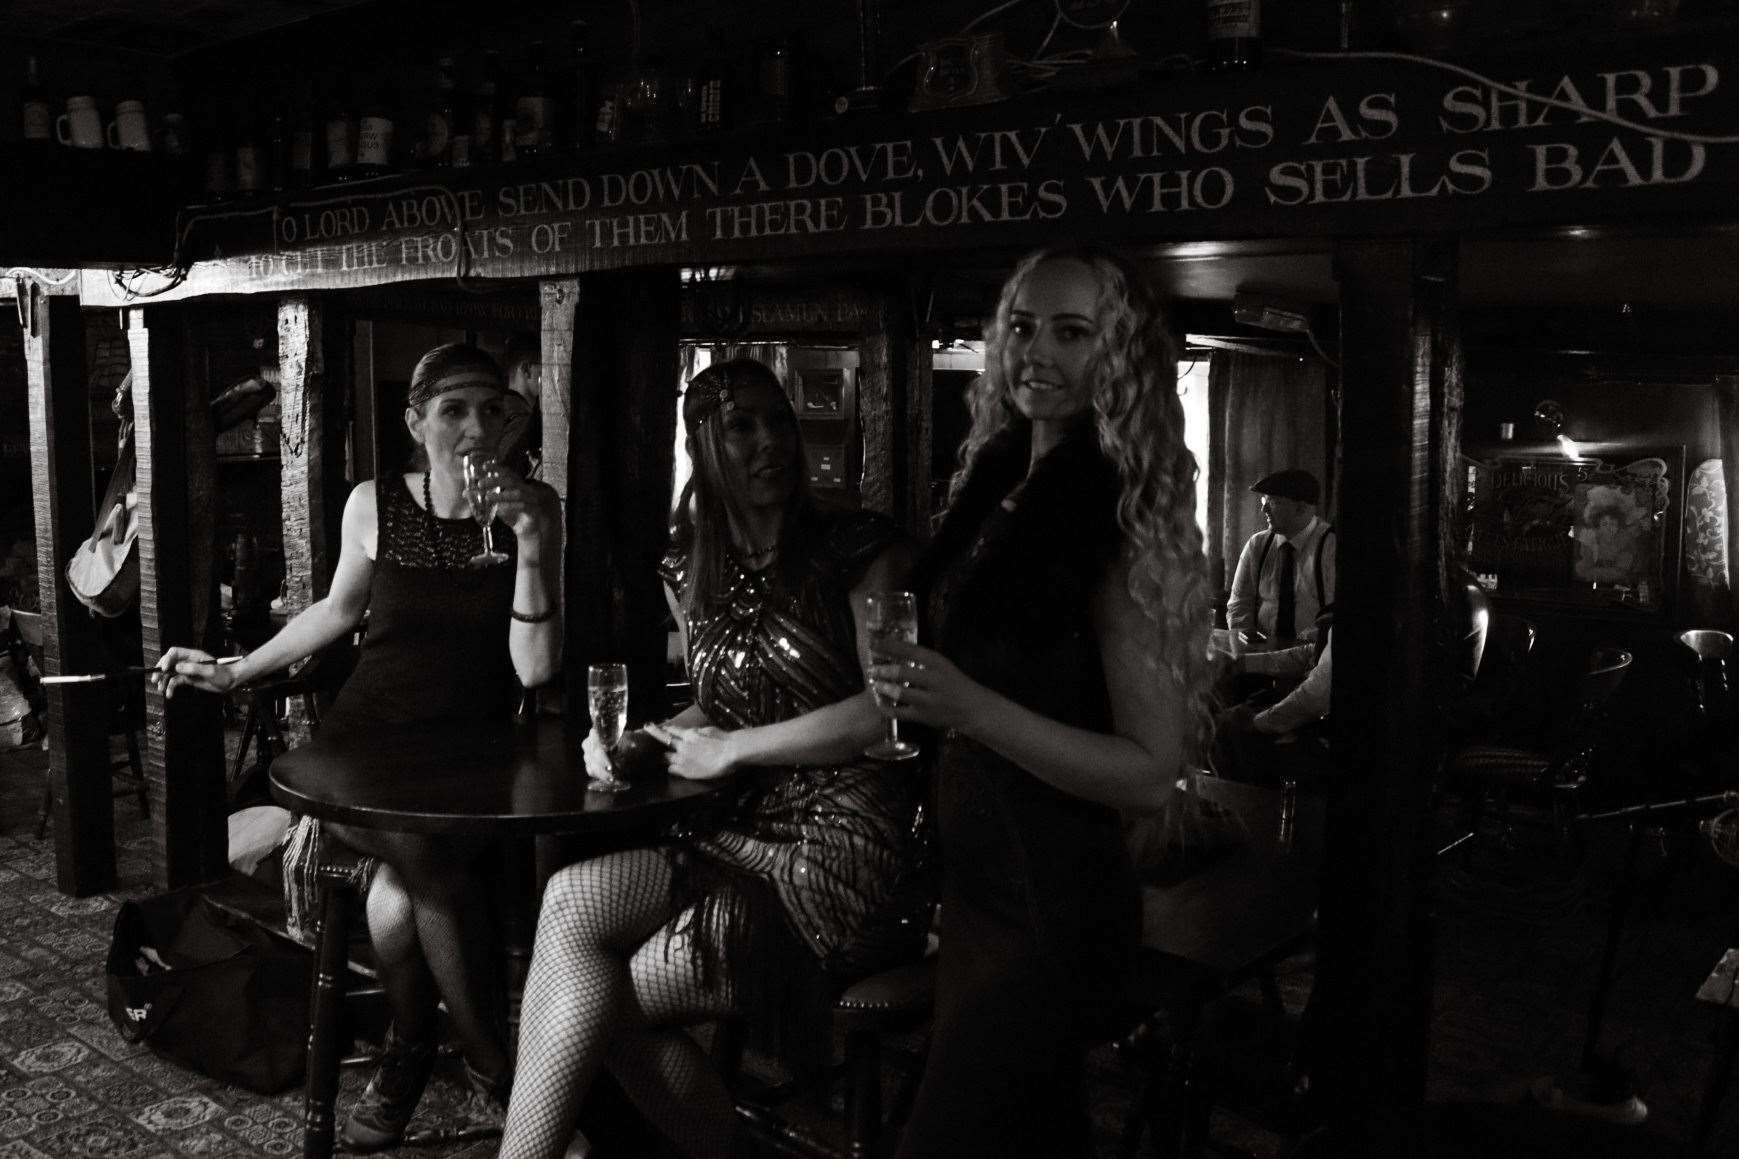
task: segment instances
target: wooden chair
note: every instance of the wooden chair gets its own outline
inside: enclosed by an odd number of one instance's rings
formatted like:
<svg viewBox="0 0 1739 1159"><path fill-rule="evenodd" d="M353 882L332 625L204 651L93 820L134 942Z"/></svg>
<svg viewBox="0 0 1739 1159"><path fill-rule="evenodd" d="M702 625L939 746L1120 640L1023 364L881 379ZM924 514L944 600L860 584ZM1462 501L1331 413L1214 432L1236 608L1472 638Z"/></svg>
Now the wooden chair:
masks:
<svg viewBox="0 0 1739 1159"><path fill-rule="evenodd" d="M925 1045L902 1060L900 1081L885 1117L881 1103L887 1039L925 1029L934 999L936 939L932 934L926 957L867 976L845 987L833 1001L831 1016L835 1037L844 1039L842 1064L819 1075L799 1076L789 1083L738 1096L738 1113L760 1133L782 1148L828 1159L838 1159L838 1153L788 1121L778 1109L797 1095L814 1092L819 1081L824 1091L836 1078L844 1081L844 1155L852 1159L869 1159L885 1150L881 1141L886 1130L898 1128L910 1111L922 1070ZM743 1032L740 1022L722 1022L713 1043L713 1054L734 1090L740 1085Z"/></svg>

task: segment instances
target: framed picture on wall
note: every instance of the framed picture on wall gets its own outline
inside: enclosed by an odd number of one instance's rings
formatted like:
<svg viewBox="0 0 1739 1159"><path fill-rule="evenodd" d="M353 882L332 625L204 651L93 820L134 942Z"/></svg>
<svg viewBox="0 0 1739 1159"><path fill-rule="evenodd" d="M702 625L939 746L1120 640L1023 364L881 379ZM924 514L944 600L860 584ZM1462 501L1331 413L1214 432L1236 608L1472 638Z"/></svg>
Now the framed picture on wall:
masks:
<svg viewBox="0 0 1739 1159"><path fill-rule="evenodd" d="M1502 597L1594 610L1657 616L1670 615L1678 589L1680 537L1684 506L1684 451L1683 446L1627 448L1573 459L1563 455L1502 454L1464 460L1467 563L1487 587Z"/></svg>

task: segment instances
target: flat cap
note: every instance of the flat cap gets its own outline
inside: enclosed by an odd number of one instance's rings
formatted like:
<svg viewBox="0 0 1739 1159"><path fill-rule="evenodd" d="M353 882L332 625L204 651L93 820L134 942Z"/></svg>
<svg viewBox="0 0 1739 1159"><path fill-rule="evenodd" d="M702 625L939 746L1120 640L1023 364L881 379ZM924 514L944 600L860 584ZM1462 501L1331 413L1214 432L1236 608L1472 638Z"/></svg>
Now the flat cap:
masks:
<svg viewBox="0 0 1739 1159"><path fill-rule="evenodd" d="M1314 475L1304 469L1290 468L1273 473L1257 481L1249 490L1253 493L1315 504L1320 500L1320 486Z"/></svg>

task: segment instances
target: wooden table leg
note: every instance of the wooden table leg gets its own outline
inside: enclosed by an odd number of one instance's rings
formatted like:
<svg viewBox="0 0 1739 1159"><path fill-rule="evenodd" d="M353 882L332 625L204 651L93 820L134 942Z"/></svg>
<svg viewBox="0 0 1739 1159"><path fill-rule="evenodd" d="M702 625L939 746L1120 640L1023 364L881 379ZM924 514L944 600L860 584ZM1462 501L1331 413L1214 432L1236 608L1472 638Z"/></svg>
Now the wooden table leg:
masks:
<svg viewBox="0 0 1739 1159"><path fill-rule="evenodd" d="M328 1159L333 1154L336 1130L335 1106L339 1074L339 1040L353 891L350 875L345 870L323 867L318 872L321 915L318 937L316 972L312 987L305 1085L303 1156L307 1159Z"/></svg>

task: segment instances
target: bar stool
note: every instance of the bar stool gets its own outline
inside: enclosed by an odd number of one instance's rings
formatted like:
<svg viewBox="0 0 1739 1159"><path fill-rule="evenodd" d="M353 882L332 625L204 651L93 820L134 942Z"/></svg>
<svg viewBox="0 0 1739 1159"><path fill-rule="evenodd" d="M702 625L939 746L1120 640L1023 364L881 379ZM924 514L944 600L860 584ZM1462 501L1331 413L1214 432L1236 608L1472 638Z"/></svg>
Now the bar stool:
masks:
<svg viewBox="0 0 1739 1159"><path fill-rule="evenodd" d="M1725 631L1702 629L1681 632L1676 638L1689 656L1687 677L1693 711L1703 740L1710 739L1724 731L1732 723L1731 697L1727 673L1727 664L1733 648L1733 636Z"/></svg>

